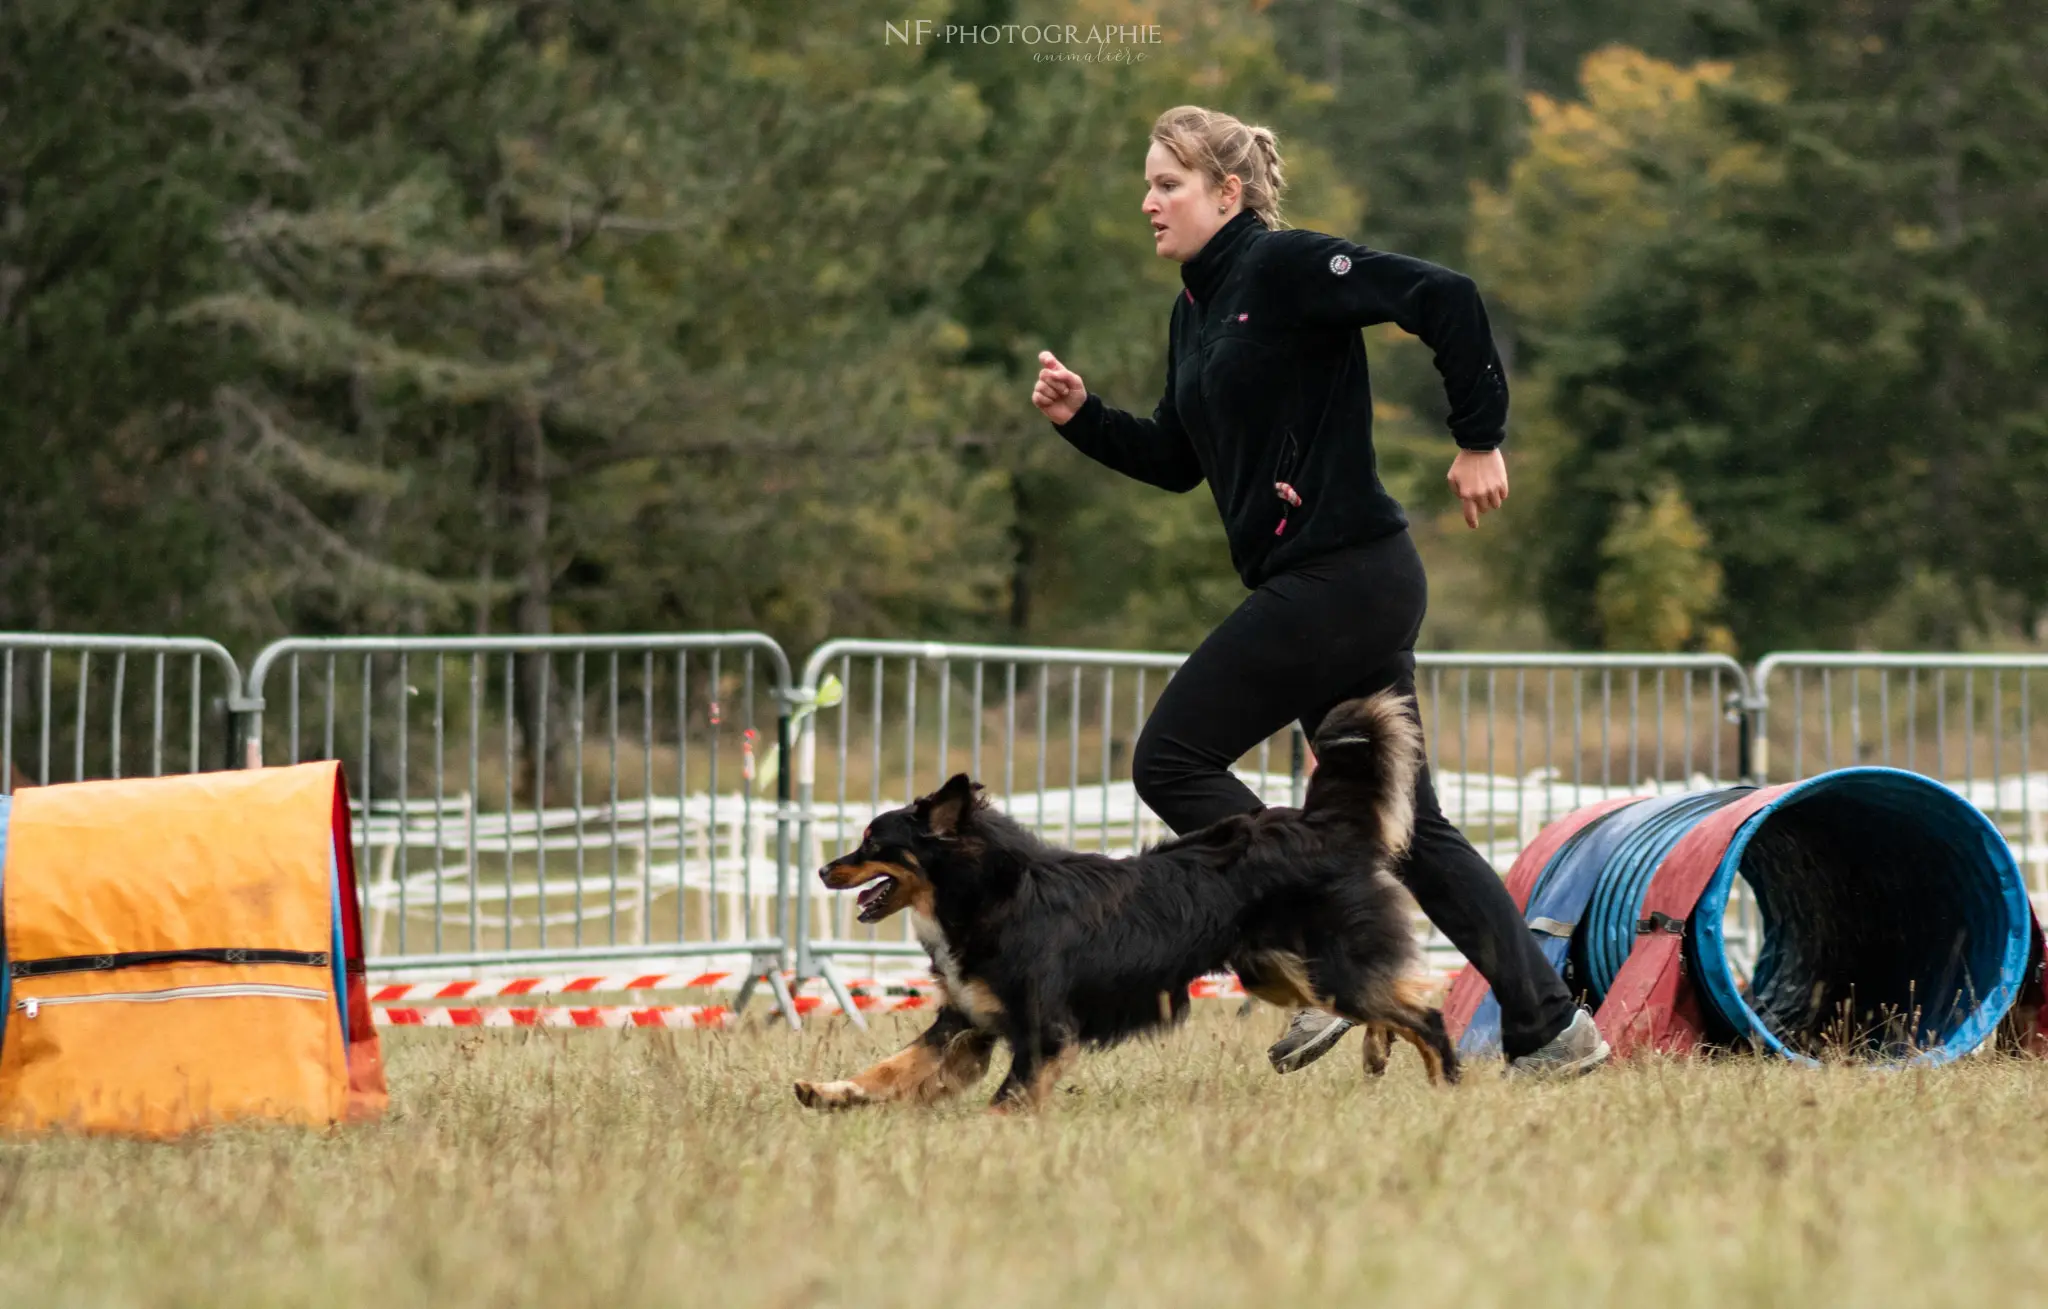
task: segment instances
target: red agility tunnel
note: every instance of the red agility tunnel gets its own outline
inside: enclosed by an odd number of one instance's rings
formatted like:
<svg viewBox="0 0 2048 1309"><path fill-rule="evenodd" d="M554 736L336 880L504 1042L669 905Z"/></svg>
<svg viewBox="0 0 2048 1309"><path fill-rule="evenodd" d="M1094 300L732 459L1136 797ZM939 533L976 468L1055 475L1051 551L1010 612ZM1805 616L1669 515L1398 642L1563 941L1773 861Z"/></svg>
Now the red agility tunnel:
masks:
<svg viewBox="0 0 2048 1309"><path fill-rule="evenodd" d="M2011 849L1988 819L1952 790L1920 775L1882 768L1853 768L1786 785L1614 801L1569 815L1544 831L1510 873L1510 887L1547 954L1588 1002L1615 1051L1746 1048L1804 1062L1831 1048L1890 1062L1944 1063L1983 1045L2017 1003L2030 1030L2039 1019L2039 930ZM1468 968L1455 982L1446 1017L1466 1054L1487 1050L1489 1005L1483 980ZM1763 936L1751 973L1740 977L1722 935L1728 900L1739 877L1756 901Z"/></svg>

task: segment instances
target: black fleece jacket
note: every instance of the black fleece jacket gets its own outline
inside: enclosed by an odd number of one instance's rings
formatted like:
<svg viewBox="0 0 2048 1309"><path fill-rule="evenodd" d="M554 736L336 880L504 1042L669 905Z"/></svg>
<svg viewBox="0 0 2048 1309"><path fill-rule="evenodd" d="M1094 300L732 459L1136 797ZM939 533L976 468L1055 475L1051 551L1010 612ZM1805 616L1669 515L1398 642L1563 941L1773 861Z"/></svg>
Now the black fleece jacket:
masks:
<svg viewBox="0 0 2048 1309"><path fill-rule="evenodd" d="M1072 420L1056 429L1079 450L1116 471L1168 490L1184 493L1207 479L1225 524L1234 565L1248 588L1322 553L1370 543L1406 528L1406 515L1378 478L1372 440L1373 405L1361 328L1391 321L1430 346L1450 404L1448 424L1459 447L1485 451L1503 443L1509 393L1481 298L1469 277L1438 266L1310 231L1269 229L1251 212L1234 216L1182 269L1183 288L1171 315L1165 393L1149 420L1109 406L1092 392Z"/></svg>

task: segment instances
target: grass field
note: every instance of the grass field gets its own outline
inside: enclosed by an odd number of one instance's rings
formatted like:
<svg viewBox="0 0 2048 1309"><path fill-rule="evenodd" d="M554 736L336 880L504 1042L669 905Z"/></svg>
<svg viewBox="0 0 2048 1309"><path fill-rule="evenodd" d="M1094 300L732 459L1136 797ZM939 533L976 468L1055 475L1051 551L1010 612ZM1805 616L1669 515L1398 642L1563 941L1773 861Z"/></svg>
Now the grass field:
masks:
<svg viewBox="0 0 2048 1309"><path fill-rule="evenodd" d="M167 1147L95 1140L0 1145L0 1303L50 1309L74 1305L693 1306L1396 1304L1400 1306L1958 1304L2031 1300L2047 1279L2048 1066L1990 1059L1944 1070L1797 1069L1754 1061L1617 1068L1566 1086L1507 1085L1484 1063L1455 1091L1431 1091L1405 1049L1384 1083L1361 1085L1355 1040L1308 1071L1278 1080L1261 1057L1280 1017L1204 1005L1187 1031L1084 1060L1049 1114L1033 1121L991 1118L979 1099L934 1113L805 1114L790 1097L791 1079L850 1071L916 1030L906 1016L863 1034L836 1023L732 1033L401 1033L386 1041L395 1102L385 1122L325 1136L242 1128Z"/></svg>

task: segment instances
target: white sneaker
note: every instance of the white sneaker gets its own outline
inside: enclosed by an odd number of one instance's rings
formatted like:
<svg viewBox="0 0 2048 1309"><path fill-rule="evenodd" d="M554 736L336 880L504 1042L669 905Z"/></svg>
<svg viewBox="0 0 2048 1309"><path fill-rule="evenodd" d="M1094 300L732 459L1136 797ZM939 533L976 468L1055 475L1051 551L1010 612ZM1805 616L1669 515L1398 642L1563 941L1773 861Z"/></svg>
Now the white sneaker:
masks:
<svg viewBox="0 0 2048 1309"><path fill-rule="evenodd" d="M1581 1007L1567 1027L1548 1043L1539 1049L1510 1061L1506 1071L1510 1077L1568 1077L1587 1073L1611 1059L1611 1048L1601 1035L1590 1013Z"/></svg>
<svg viewBox="0 0 2048 1309"><path fill-rule="evenodd" d="M1334 1047L1338 1040L1355 1025L1350 1020L1316 1009L1303 1008L1294 1012L1284 1035L1268 1049L1269 1059L1276 1072L1283 1074L1295 1071L1313 1062Z"/></svg>

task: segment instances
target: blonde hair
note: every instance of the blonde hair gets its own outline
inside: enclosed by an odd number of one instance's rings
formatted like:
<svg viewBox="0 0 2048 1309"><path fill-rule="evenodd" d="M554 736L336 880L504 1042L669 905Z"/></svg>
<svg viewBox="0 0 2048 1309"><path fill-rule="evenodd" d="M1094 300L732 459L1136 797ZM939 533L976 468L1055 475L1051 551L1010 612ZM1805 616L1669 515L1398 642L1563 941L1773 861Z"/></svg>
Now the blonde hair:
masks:
<svg viewBox="0 0 2048 1309"><path fill-rule="evenodd" d="M1205 176L1212 186L1220 187L1228 176L1235 174L1243 186L1243 204L1271 228L1283 227L1279 201L1286 182L1275 133L1267 127L1248 125L1231 115L1190 104L1166 110L1155 122L1149 139L1164 146L1182 166Z"/></svg>

